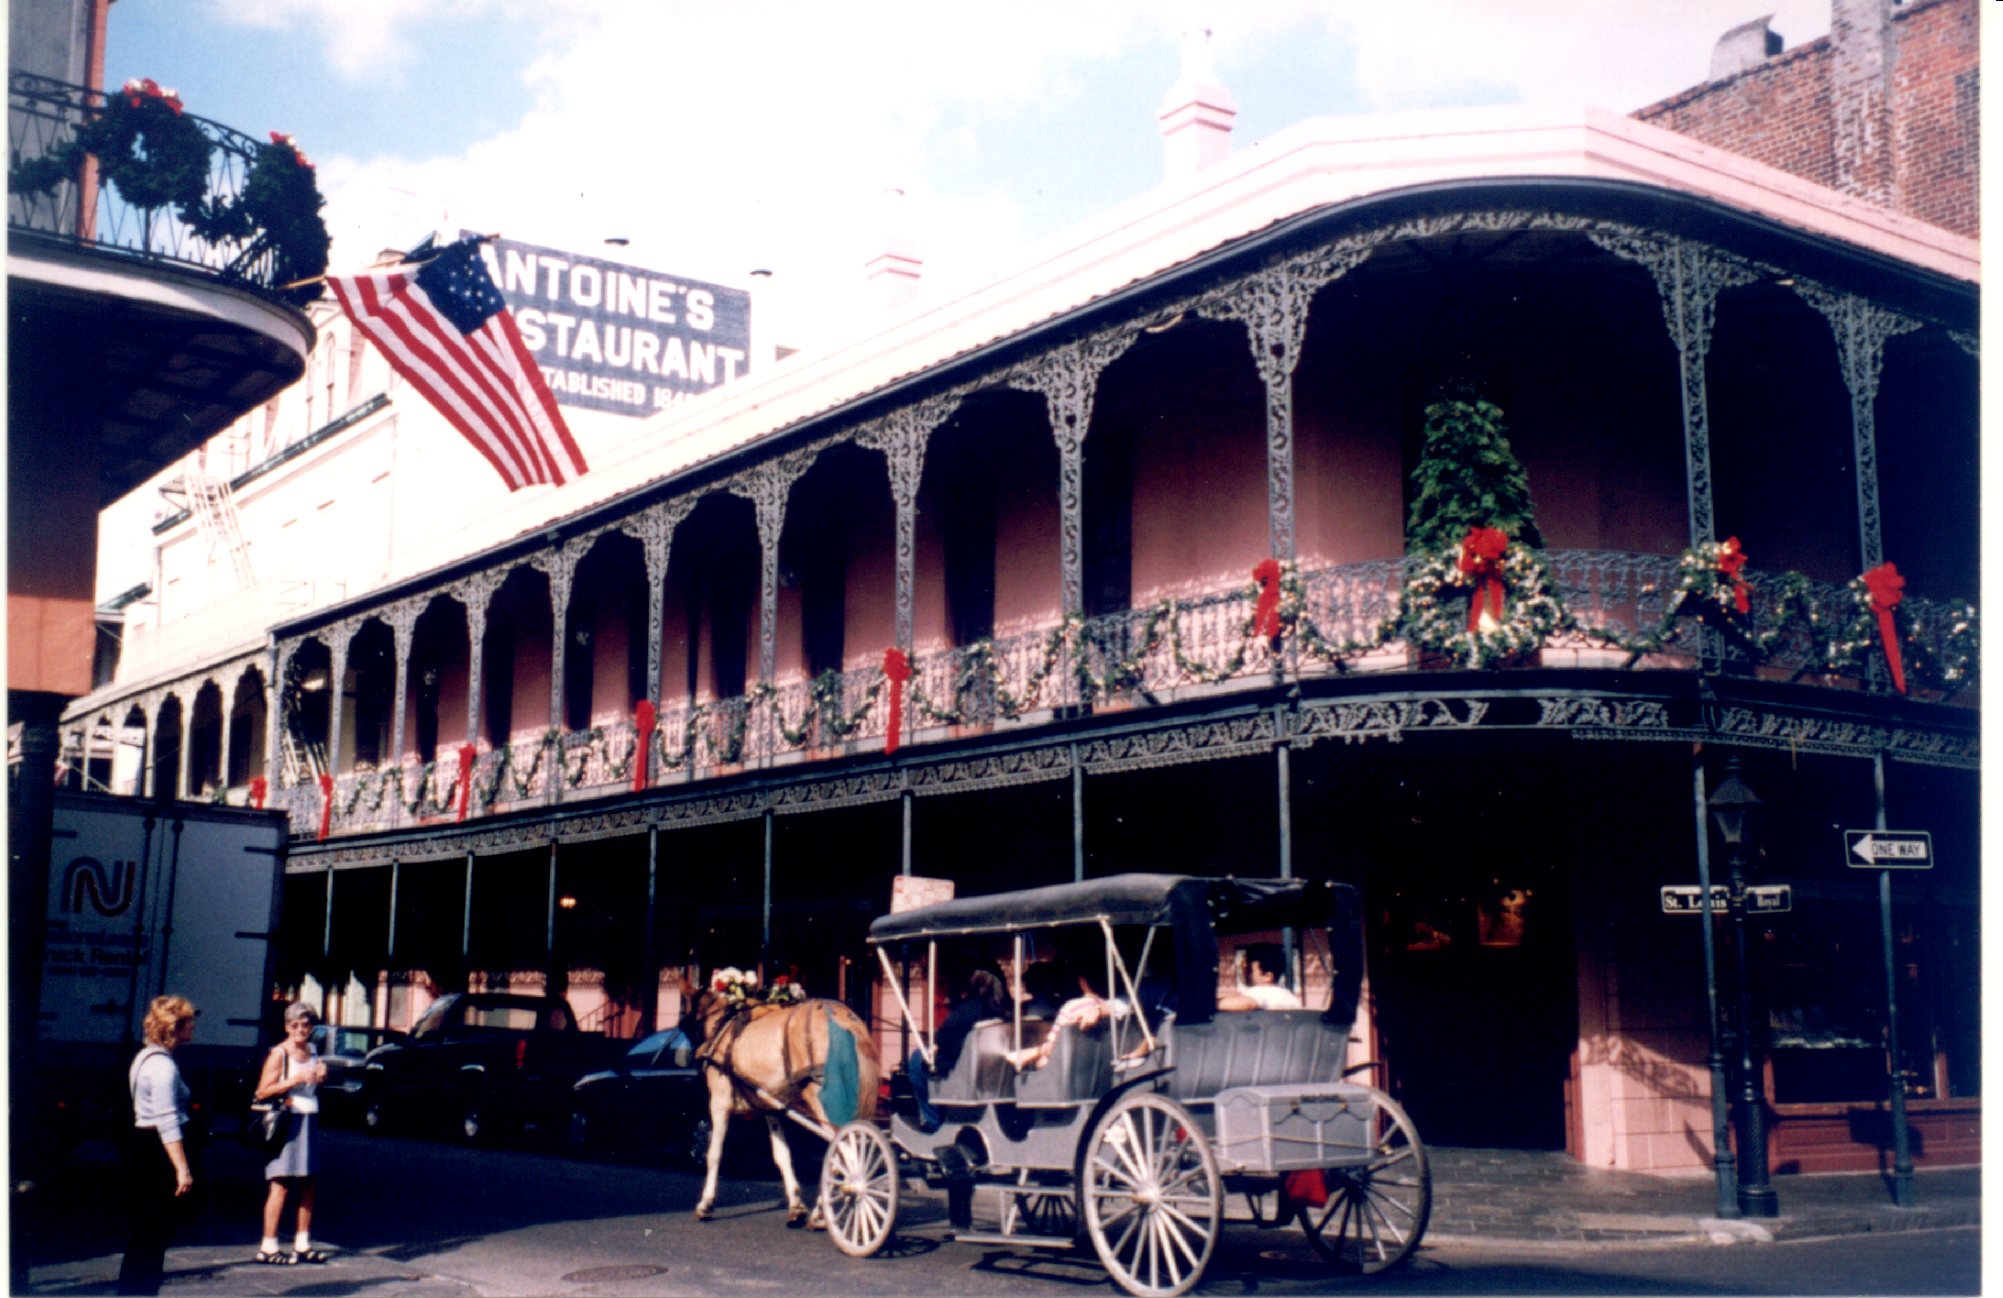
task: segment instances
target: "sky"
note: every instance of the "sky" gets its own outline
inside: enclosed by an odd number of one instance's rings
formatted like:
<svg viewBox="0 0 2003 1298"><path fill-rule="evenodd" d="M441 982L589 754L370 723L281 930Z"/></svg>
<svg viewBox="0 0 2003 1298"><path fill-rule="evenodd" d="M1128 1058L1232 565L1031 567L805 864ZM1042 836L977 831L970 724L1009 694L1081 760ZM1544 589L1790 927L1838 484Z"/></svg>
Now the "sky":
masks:
<svg viewBox="0 0 2003 1298"><path fill-rule="evenodd" d="M117 0L111 10L105 83L146 76L178 91L188 110L264 139L270 129L292 134L317 167L340 270L440 226L470 228L737 287L768 269L811 346L857 317L863 265L891 227L917 244L927 283L979 280L1021 248L1161 184L1162 154L1155 114L1180 71L1183 29L1209 27L1215 75L1238 105L1233 147L1241 148L1307 117L1535 102L1590 103L1625 113L1703 81L1718 36L1767 12L1790 48L1828 33L1830 0L1249 0L1205 5L1184 0L734 0L697 5L675 0Z"/></svg>

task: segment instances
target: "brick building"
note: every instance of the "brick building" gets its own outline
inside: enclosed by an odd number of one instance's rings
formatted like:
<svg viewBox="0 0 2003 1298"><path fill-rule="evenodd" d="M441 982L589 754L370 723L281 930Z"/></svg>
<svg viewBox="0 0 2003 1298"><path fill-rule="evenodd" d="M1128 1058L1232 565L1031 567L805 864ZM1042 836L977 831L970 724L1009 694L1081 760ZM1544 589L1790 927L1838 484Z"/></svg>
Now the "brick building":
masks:
<svg viewBox="0 0 2003 1298"><path fill-rule="evenodd" d="M1709 81L1633 113L1637 119L1752 158L1834 190L1971 237L1979 236L1979 0L1833 0L1831 34L1785 51L1763 18L1726 33L1715 52Z"/></svg>

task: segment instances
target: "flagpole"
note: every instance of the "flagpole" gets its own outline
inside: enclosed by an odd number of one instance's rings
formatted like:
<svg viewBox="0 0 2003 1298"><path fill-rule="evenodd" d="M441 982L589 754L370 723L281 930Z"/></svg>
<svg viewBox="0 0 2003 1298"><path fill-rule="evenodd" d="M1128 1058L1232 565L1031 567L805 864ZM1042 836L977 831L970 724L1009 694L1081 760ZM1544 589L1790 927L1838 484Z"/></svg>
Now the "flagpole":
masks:
<svg viewBox="0 0 2003 1298"><path fill-rule="evenodd" d="M325 282L328 277L326 273L300 279L276 287L278 292ZM498 240L502 235L498 232L491 234L472 236L475 242L486 242ZM403 261L384 264L389 265L405 264Z"/></svg>

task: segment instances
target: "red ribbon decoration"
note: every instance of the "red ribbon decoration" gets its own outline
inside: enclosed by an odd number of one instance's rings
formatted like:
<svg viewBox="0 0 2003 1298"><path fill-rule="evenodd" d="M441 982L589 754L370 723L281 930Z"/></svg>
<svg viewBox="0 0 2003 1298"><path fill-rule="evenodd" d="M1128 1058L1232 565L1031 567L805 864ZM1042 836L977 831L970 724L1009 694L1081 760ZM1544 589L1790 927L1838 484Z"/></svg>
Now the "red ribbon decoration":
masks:
<svg viewBox="0 0 2003 1298"><path fill-rule="evenodd" d="M1277 560L1269 557L1259 562L1252 570L1252 575L1260 587L1254 614L1254 629L1257 634L1268 639L1277 638L1282 631L1278 613L1281 569Z"/></svg>
<svg viewBox="0 0 2003 1298"><path fill-rule="evenodd" d="M253 776L249 783L249 793L250 805L256 809L263 809L267 794L268 786L266 777L260 776Z"/></svg>
<svg viewBox="0 0 2003 1298"><path fill-rule="evenodd" d="M460 746L458 750L459 766L458 778L459 790L457 813L457 820L463 822L468 814L471 786L475 763L478 755L476 746L469 743Z"/></svg>
<svg viewBox="0 0 2003 1298"><path fill-rule="evenodd" d="M324 802L318 832L318 840L323 841L327 838L330 828L334 779L330 773L321 773L316 779Z"/></svg>
<svg viewBox="0 0 2003 1298"><path fill-rule="evenodd" d="M648 784L653 735L656 722L656 710L652 702L643 699L636 706L635 715L636 737L636 749L634 760L633 792L642 792Z"/></svg>
<svg viewBox="0 0 2003 1298"><path fill-rule="evenodd" d="M1472 527L1463 541L1458 562L1458 570L1474 584L1474 590L1470 602L1468 629L1470 635L1479 630L1480 617L1485 607L1489 607L1495 619L1500 622L1504 614L1504 588L1500 578L1503 557L1508 545L1508 538L1502 531L1492 528Z"/></svg>
<svg viewBox="0 0 2003 1298"><path fill-rule="evenodd" d="M1893 563L1887 562L1863 574L1862 579L1870 592L1872 609L1877 618L1884 650L1895 688L1902 694L1907 693L1893 610L1902 600L1906 579L1898 574Z"/></svg>
<svg viewBox="0 0 2003 1298"><path fill-rule="evenodd" d="M902 722L903 685L912 678L912 671L905 654L894 646L885 651L883 669L890 684L890 695L885 750L885 756L893 755L899 746Z"/></svg>
<svg viewBox="0 0 2003 1298"><path fill-rule="evenodd" d="M1740 575L1747 562L1747 557L1741 548L1739 539L1735 536L1725 541L1720 550L1719 571L1730 583L1734 592L1737 611L1742 615L1750 612L1749 587Z"/></svg>
<svg viewBox="0 0 2003 1298"><path fill-rule="evenodd" d="M166 93L152 78L145 78L140 81L142 94L147 98L158 100L168 106L175 115L180 115L184 109L177 96ZM140 95L128 95L129 107L136 109L142 105Z"/></svg>

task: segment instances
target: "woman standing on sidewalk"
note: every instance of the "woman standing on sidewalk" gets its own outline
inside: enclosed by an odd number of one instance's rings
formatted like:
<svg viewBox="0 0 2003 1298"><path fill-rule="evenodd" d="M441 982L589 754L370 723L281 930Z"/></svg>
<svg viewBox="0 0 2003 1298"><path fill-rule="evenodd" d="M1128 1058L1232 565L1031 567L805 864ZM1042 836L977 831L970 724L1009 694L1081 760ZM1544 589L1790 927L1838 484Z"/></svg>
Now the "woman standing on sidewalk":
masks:
<svg viewBox="0 0 2003 1298"><path fill-rule="evenodd" d="M325 1079L325 1068L308 1040L318 1016L305 1002L294 1002L284 1013L285 1040L273 1048L264 1064L254 1098L261 1101L281 1096L288 1113L289 1135L285 1144L266 1166L265 1175L270 1184L263 1213L263 1234L257 1256L258 1263L277 1265L326 1262L328 1255L312 1246L310 1232L315 1203L315 1175L317 1171L317 1087ZM289 1191L298 1190L294 1253L281 1252L278 1243L279 1226Z"/></svg>
<svg viewBox="0 0 2003 1298"><path fill-rule="evenodd" d="M148 1044L137 1054L128 1072L135 1116L122 1150L126 1172L131 1223L129 1241L122 1260L117 1292L122 1295L152 1295L160 1293L166 1251L183 1199L194 1187L185 1130L190 1124L190 1092L173 1059L173 1050L191 1040L197 1011L186 998L169 995L153 999L141 1028Z"/></svg>

